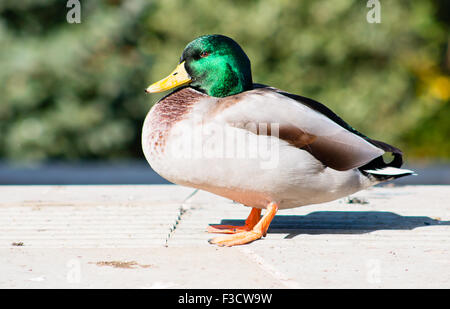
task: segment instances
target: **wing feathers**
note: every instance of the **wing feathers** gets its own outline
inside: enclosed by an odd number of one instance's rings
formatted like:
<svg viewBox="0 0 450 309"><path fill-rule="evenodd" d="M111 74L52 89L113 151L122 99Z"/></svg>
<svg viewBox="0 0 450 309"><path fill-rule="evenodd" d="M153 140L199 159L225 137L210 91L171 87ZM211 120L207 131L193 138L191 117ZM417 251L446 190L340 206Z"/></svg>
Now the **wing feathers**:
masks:
<svg viewBox="0 0 450 309"><path fill-rule="evenodd" d="M350 131L316 110L294 99L277 92L274 88L259 88L230 97L219 99L217 105L225 107L220 113L215 115L231 125L235 123L244 123L267 124L268 128L273 123L279 124L279 133L278 137L293 146L309 152L325 165L337 170L346 170L359 167L382 155L384 151L367 141L362 137ZM270 131L266 135L274 135Z"/></svg>

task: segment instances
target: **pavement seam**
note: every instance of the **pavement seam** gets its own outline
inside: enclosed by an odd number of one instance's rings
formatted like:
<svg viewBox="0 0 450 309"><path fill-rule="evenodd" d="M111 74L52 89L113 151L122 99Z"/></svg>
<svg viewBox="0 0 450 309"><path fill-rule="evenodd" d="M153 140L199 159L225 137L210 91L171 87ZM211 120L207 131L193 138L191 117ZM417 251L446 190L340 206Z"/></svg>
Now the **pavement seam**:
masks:
<svg viewBox="0 0 450 309"><path fill-rule="evenodd" d="M285 288L294 289L300 289L301 285L297 282L283 273L282 273L274 266L268 262L263 258L248 247L239 247L238 250L242 253L249 259L255 263L258 267L280 282Z"/></svg>
<svg viewBox="0 0 450 309"><path fill-rule="evenodd" d="M178 214L176 219L174 223L170 229L168 235L166 236L165 243L165 247L169 247L168 243L170 239L171 239L182 219L185 214L189 211L191 207L188 203L191 198L200 190L196 189L188 196L183 200L178 210Z"/></svg>

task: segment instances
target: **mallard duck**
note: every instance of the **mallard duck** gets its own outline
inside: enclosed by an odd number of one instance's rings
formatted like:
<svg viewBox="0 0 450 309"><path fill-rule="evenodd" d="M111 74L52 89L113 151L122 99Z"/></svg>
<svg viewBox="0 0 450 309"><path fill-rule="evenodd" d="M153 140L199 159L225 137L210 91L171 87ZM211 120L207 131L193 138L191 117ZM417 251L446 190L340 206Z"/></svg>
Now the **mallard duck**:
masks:
<svg viewBox="0 0 450 309"><path fill-rule="evenodd" d="M155 93L177 88L157 102L150 110L143 124L142 141L143 151L150 166L160 175L173 183L208 191L253 208L243 226L210 225L207 232L229 234L209 239L210 243L222 246L230 246L246 244L265 236L271 222L278 210L331 201L346 196L384 181L413 174L411 170L402 169L402 151L383 142L371 139L354 129L323 104L311 99L283 91L273 87L253 83L250 61L241 47L231 38L221 35L205 35L194 40L187 45L175 70L167 77L151 85L146 89L146 93ZM386 164L382 157L385 152L392 152L393 160ZM261 209L265 209L265 214L261 217Z"/></svg>

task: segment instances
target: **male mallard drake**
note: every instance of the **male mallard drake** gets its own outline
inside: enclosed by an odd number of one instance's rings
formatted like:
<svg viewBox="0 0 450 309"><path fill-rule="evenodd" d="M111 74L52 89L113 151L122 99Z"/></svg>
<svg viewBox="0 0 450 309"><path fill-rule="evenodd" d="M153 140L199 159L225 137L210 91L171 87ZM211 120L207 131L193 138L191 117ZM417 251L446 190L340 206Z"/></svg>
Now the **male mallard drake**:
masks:
<svg viewBox="0 0 450 309"><path fill-rule="evenodd" d="M142 136L143 151L151 167L163 177L174 183L208 191L252 207L244 226L232 226L218 225L209 227L208 232L233 234L211 239L211 243L227 246L245 244L265 236L270 223L278 210L326 202L340 198L384 181L412 174L413 171L402 169L402 151L385 143L371 139L355 130L324 105L316 101L271 87L253 83L249 58L233 39L220 35L205 35L189 43L183 52L178 66L168 77L147 87L146 92L155 93L182 86L163 98L152 107L144 122ZM394 157L392 162L386 164L381 156L386 152L391 152ZM261 209L267 210L261 219Z"/></svg>

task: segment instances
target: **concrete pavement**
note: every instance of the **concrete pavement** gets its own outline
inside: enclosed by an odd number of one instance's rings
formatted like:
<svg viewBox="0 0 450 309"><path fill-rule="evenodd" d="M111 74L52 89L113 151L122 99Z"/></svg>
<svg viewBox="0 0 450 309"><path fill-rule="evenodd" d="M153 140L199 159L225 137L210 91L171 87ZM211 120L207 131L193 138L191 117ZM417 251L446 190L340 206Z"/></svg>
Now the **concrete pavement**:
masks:
<svg viewBox="0 0 450 309"><path fill-rule="evenodd" d="M242 224L251 209L200 190L192 197L193 189L172 185L90 185L86 186L0 186L0 288L450 288L450 186L432 186L376 187L333 202L280 211L273 221L266 238L244 246L221 248L210 245L207 241L212 235L204 232L208 224Z"/></svg>

